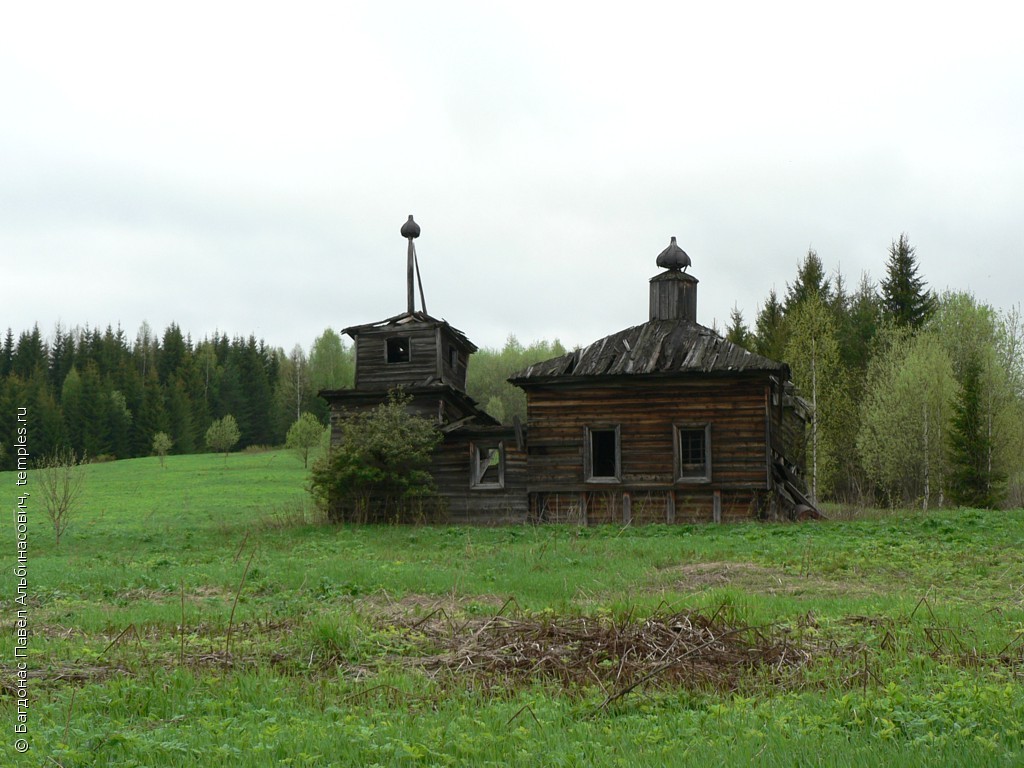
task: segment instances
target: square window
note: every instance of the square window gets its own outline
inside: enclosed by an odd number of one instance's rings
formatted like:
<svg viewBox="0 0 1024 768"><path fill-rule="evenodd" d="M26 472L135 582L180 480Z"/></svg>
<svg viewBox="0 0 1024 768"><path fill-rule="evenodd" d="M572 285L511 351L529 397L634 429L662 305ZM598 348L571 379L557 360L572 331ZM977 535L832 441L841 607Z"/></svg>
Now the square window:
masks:
<svg viewBox="0 0 1024 768"><path fill-rule="evenodd" d="M504 488L504 445L501 441L494 443L471 444L471 488Z"/></svg>
<svg viewBox="0 0 1024 768"><path fill-rule="evenodd" d="M587 481L600 482L618 482L621 476L620 465L620 433L619 426L614 427L586 428L585 439L585 477Z"/></svg>
<svg viewBox="0 0 1024 768"><path fill-rule="evenodd" d="M702 425L675 425L675 446L677 474L677 481L696 482L710 482L711 476L710 424Z"/></svg>
<svg viewBox="0 0 1024 768"><path fill-rule="evenodd" d="M409 337L393 337L386 340L386 360L389 364L410 362L411 356L411 345Z"/></svg>

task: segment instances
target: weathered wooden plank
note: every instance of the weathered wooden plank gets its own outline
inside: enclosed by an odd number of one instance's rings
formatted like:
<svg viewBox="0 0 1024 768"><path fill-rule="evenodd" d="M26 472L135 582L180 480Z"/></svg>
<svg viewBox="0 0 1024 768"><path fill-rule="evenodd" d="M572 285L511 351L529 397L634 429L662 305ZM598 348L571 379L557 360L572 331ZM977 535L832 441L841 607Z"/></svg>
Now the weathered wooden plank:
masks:
<svg viewBox="0 0 1024 768"><path fill-rule="evenodd" d="M549 386L527 388L530 474L528 492L549 495L583 490L585 517L588 524L626 519L662 522L725 519L742 509L745 514L755 496L770 487L765 473L766 377L749 377L741 379L708 381L639 379L628 381L579 381L570 388ZM621 481L603 495L584 479L584 444L585 426L619 425ZM711 482L703 483L677 481L673 445L676 433L672 425L707 425L711 424ZM599 367L629 351L624 343L595 349ZM725 493L741 493L742 502L725 502ZM619 493L619 507L615 503L607 493ZM642 335L635 343L640 346L647 343Z"/></svg>

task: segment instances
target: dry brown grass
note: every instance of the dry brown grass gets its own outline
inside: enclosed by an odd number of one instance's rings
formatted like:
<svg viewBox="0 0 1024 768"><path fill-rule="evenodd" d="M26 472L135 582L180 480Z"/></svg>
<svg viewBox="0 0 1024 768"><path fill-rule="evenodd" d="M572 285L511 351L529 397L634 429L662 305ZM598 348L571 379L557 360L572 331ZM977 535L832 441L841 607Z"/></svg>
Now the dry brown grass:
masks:
<svg viewBox="0 0 1024 768"><path fill-rule="evenodd" d="M716 561L689 563L661 571L654 586L661 590L668 589L685 594L720 588L734 588L745 592L772 595L789 595L812 594L815 598L872 594L873 590L863 582L829 579L813 572L802 574L749 562Z"/></svg>
<svg viewBox="0 0 1024 768"><path fill-rule="evenodd" d="M538 682L554 683L569 691L598 686L605 693L604 706L638 688L664 686L699 690L738 691L745 680L786 684L810 661L819 649L775 627L733 626L720 615L689 612L658 614L644 619L573 616L524 616L509 600L496 615L486 618L458 618L440 607L420 619L406 619L403 627L424 652L404 660L444 683L473 684L485 690L512 690Z"/></svg>

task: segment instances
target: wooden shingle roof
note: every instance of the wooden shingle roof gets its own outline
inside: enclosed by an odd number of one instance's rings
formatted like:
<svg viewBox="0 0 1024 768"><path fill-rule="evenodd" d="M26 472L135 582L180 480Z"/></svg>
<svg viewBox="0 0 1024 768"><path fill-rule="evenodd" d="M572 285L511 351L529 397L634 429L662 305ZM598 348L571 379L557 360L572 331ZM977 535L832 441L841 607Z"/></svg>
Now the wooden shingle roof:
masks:
<svg viewBox="0 0 1024 768"><path fill-rule="evenodd" d="M653 320L608 336L585 347L555 358L534 364L512 376L509 381L519 385L585 377L706 373L725 373L762 371L782 374L783 379L789 378L788 366L751 352L724 339L712 330L695 323L679 320Z"/></svg>

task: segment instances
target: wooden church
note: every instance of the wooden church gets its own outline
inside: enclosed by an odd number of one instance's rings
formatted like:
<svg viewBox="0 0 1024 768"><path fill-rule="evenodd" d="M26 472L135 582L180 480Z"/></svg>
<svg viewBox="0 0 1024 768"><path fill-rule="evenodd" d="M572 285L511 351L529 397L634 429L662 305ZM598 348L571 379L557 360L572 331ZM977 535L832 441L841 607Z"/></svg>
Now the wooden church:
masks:
<svg viewBox="0 0 1024 768"><path fill-rule="evenodd" d="M419 275L414 242L421 232L411 215L401 231L407 241L407 311L385 320L344 329L355 344L356 372L354 389L320 392L330 405L334 426L345 410L373 408L399 387L412 398L409 408L434 421L444 436L430 467L452 522L493 524L525 521L599 524L720 522L756 518L778 519L818 514L804 494L803 465L807 409L791 385L788 365L746 351L696 322L697 279L686 271L692 262L674 239L655 261L663 271L650 280L649 321L607 336L586 347L533 365L509 378L527 394L527 424L500 425L465 393L466 372L476 348L460 330L428 314L420 284L420 310L416 310L414 284Z"/></svg>

